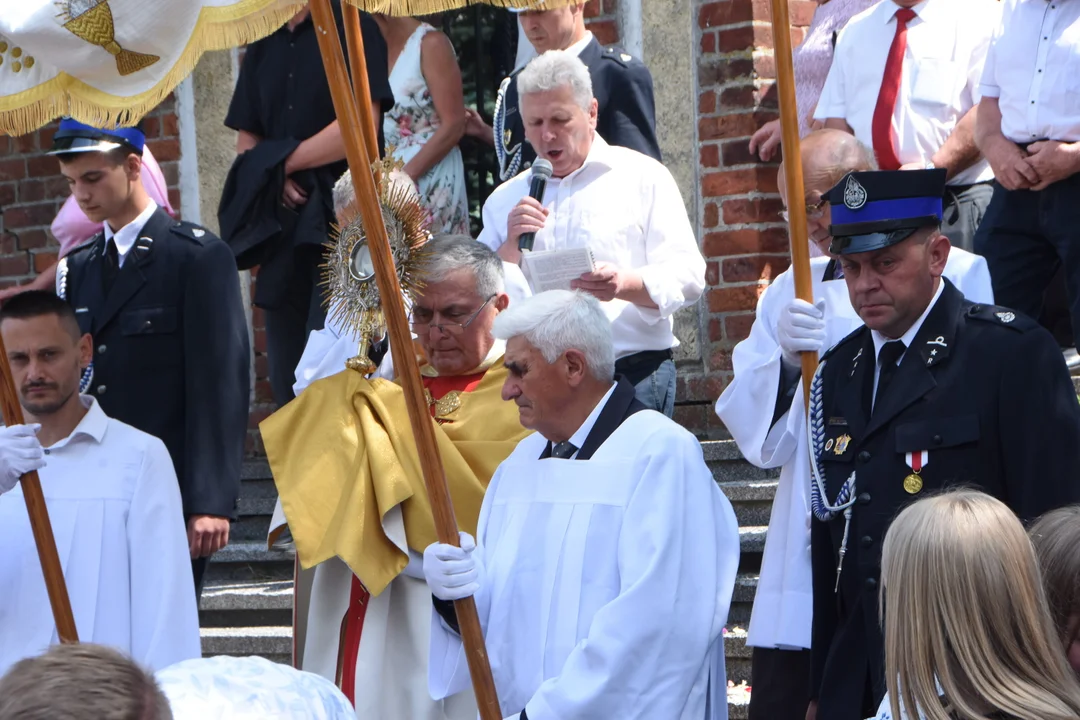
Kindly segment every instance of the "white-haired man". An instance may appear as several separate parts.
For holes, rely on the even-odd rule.
[[[873,151],[848,133],[833,128],[812,132],[801,143],[805,197],[791,201],[786,196],[783,164],[779,170],[781,196],[785,203],[805,202],[809,240],[821,256],[811,259],[814,304],[795,298],[791,270],[781,273],[760,297],[749,337],[737,345],[733,355],[734,377],[717,402],[716,411],[749,461],[763,468],[782,468],[769,523],[769,530],[749,628],[748,643],[753,648],[750,720],[803,720],[810,700],[809,682],[792,682],[792,677],[809,677],[812,616],[812,589],[809,523],[811,482],[800,372],[800,351],[822,352],[863,324],[851,304],[836,256],[829,253],[831,208],[823,196],[849,172],[877,169]],[[951,248],[944,273],[971,301],[993,303],[986,260],[958,248]]]
[[[699,299],[705,284],[705,267],[678,188],[670,173],[661,163],[641,153],[607,144],[596,132],[597,110],[589,73],[580,60],[568,51],[549,51],[532,61],[517,78],[526,135],[539,157],[549,160],[554,170],[541,203],[529,196],[530,175],[524,172],[496,189],[483,206],[484,229],[479,238],[508,262],[520,262],[519,239],[523,233],[535,233],[535,250],[589,247],[596,262],[595,270],[572,282],[572,287],[597,297],[611,323],[617,373],[626,377],[636,388],[640,402],[670,416],[674,408],[675,372],[671,349],[679,344],[673,332],[673,313]]]
[[[339,365],[336,373],[310,383],[294,400],[259,425],[283,511],[271,522],[270,539],[274,543],[287,522],[302,567],[315,572],[299,574],[295,641],[296,665],[338,683],[354,704],[357,717],[420,720],[474,720],[476,704],[470,690],[434,702],[427,690],[426,672],[431,599],[421,572],[422,552],[434,539],[434,524],[401,387],[388,377],[371,379]],[[514,406],[502,399],[504,345],[492,336],[492,322],[511,303],[503,283],[502,263],[492,251],[465,235],[433,238],[420,273],[424,286],[412,299],[410,319],[421,359],[421,370],[449,489],[461,530],[474,530],[485,488],[499,464],[526,434]]]
[[[436,601],[431,633],[430,689],[435,698],[459,691],[470,681],[451,601],[475,594],[503,715],[516,720],[635,720],[715,720],[726,718],[726,681],[722,637],[739,557],[738,529],[732,507],[714,483],[695,438],[671,420],[641,405],[626,380],[613,380],[615,362],[609,322],[599,302],[582,292],[548,291],[514,306],[496,320],[494,334],[507,340],[503,397],[517,404],[522,425],[536,431],[522,441],[495,473],[484,499],[476,538],[462,532],[461,547],[433,543],[424,553],[424,573]]]

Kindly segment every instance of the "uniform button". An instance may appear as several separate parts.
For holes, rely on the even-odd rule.
[[[864,450],[859,452],[857,456],[857,460],[861,463],[865,463],[869,462],[871,458],[871,454],[868,451]]]
[[[936,445],[940,445],[942,442],[942,437],[939,435],[934,435],[932,439],[932,442]]]
[[[102,395],[106,393],[107,387],[106,389],[106,385],[102,384],[97,387],[96,391],[98,395]]]
[[[876,591],[877,587],[877,580],[874,578],[867,578],[864,582],[865,588],[869,591]]]
[[[870,536],[863,536],[860,540],[860,544],[862,548],[866,549],[870,548],[873,544],[873,538]]]
[[[42,450],[45,455],[49,455],[51,454],[51,450],[47,448],[46,448]]]
[[[99,354],[103,354],[107,351],[107,346],[104,344],[98,346],[97,350]]]
[[[871,495],[865,492],[860,494],[857,498],[858,503],[862,505],[868,505],[871,501]]]

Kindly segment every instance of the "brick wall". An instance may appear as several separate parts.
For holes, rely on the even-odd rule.
[[[585,6],[584,13],[587,28],[595,35],[599,43],[603,45],[617,44],[619,40],[617,17],[617,0],[588,0]]]
[[[60,175],[58,161],[44,154],[50,147],[56,127],[54,123],[33,133],[18,137],[0,137],[0,207],[6,232],[0,239],[0,288],[25,283],[56,261],[58,246],[49,228],[69,192],[65,179]],[[144,125],[148,145],[161,166],[169,188],[170,201],[175,208],[179,208],[180,198],[178,185],[180,149],[176,117],[173,99],[169,98],[145,118]]]
[[[704,373],[684,373],[680,378],[679,399],[692,404],[680,406],[681,422],[701,434],[722,435],[724,431],[711,406],[732,376],[732,352],[735,345],[749,334],[757,298],[772,279],[789,266],[787,227],[778,214],[782,207],[777,191],[777,163],[762,163],[746,148],[751,135],[763,122],[777,117],[772,34],[768,0],[695,0],[697,51],[699,190],[698,234],[707,263],[707,288],[703,302],[702,345]],[[789,0],[793,46],[801,42],[816,3],[809,0]]]

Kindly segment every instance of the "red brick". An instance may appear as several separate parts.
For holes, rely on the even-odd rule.
[[[45,189],[45,182],[40,180],[26,180],[19,184],[19,203],[36,202],[44,200],[46,196]]]
[[[615,21],[611,20],[589,22],[588,28],[596,38],[601,45],[617,44],[619,40],[618,30]]]
[[[776,182],[777,176],[770,168],[754,168],[708,173],[702,177],[701,186],[701,194],[705,197],[718,197],[743,194],[755,191],[773,193],[777,192]]]
[[[163,140],[148,141],[147,144],[150,148],[155,158],[160,162],[177,161],[180,157],[180,145],[178,139],[161,139]]]
[[[58,175],[60,170],[58,161],[53,156],[39,155],[41,156],[29,157],[26,161],[28,176],[38,178],[44,178]]]
[[[160,164],[162,175],[165,180],[167,186],[175,186],[179,184],[179,162],[166,162]]]
[[[789,3],[789,18],[792,26],[809,26],[818,3],[813,0],[791,0]]]
[[[709,319],[708,328],[708,334],[710,342],[723,342],[724,338],[723,329],[723,324],[722,315],[718,316],[715,316]]]
[[[42,248],[48,244],[49,236],[44,229],[31,229],[18,232],[18,245],[20,250],[28,250]]]
[[[734,287],[713,288],[706,291],[706,295],[709,309],[713,313],[751,310],[755,308],[758,297],[764,290],[765,285],[743,285]]]
[[[0,256],[0,276],[19,276],[28,274],[30,269],[29,259],[27,253],[21,253],[14,255]]]
[[[268,358],[264,355],[260,354],[255,356],[254,363],[255,374],[257,379],[266,378],[269,376]]]
[[[705,257],[726,257],[760,253],[780,254],[788,251],[789,247],[786,227],[775,226],[767,229],[751,228],[708,233],[703,237],[702,252]]]
[[[18,252],[16,237],[7,231],[0,236],[0,255],[9,255]]]
[[[602,9],[600,0],[589,0],[585,3],[583,15],[586,18],[591,18],[599,16],[602,11]]]
[[[21,205],[5,210],[4,217],[7,227],[14,229],[50,225],[56,214],[55,202],[46,202],[29,205]]]
[[[265,327],[265,312],[264,308],[252,306],[252,326],[255,328],[261,328]],[[253,295],[255,291],[254,286],[251,291]]]
[[[180,191],[176,188],[169,188],[168,195],[169,202],[172,206],[179,213],[181,205],[180,198]]]
[[[720,158],[719,153],[719,146],[715,144],[709,144],[705,145],[701,145],[699,149],[699,163],[702,167],[711,168],[719,167]]]
[[[751,25],[720,30],[717,34],[717,48],[719,53],[729,53],[755,49],[757,47],[771,47],[771,43],[767,46],[761,44],[758,38],[763,30]]]
[[[752,85],[740,85],[722,89],[719,100],[719,106],[722,111],[726,111],[738,108],[752,109],[756,106],[755,97],[756,88]]]
[[[757,164],[761,162],[757,155],[749,152],[749,140],[745,138],[741,138],[721,143],[720,150],[723,165],[726,167],[749,164]]]
[[[18,187],[16,183],[5,183],[0,185],[0,208],[6,207],[13,204],[16,200],[16,188]]]
[[[710,54],[716,52],[716,35],[712,32],[702,32],[700,49],[702,54]]]
[[[726,259],[722,262],[722,279],[726,283],[770,281],[790,265],[790,259],[782,255],[750,255]]]
[[[706,228],[711,228],[717,226],[719,223],[719,209],[717,203],[710,202],[705,204],[703,215],[703,226]]]
[[[53,124],[52,125],[42,128],[37,132],[39,139],[38,146],[43,150],[51,148],[53,139],[59,125]]]
[[[779,214],[784,208],[778,196],[769,198],[741,199],[726,200],[722,205],[722,216],[725,223],[730,224],[770,222],[776,222],[780,221]]]
[[[755,313],[739,313],[725,316],[724,321],[724,331],[727,338],[732,341],[740,341],[749,336],[752,325],[755,319]]]
[[[685,390],[684,399],[689,400],[706,401],[710,403],[715,403],[722,390],[720,377],[705,375],[697,375],[687,379]]]
[[[698,123],[699,141],[703,141],[739,137],[749,137],[757,129],[758,125],[752,113],[743,113],[711,117],[699,118]]]
[[[0,181],[20,180],[26,177],[27,168],[26,167],[26,161],[22,159],[9,159],[7,160],[0,160]]]
[[[752,70],[758,79],[776,79],[775,61],[771,54],[754,56],[752,63]]]
[[[57,252],[41,252],[33,254],[33,264],[35,273],[40,274],[57,262]]]
[[[710,355],[709,366],[710,371],[733,371],[732,360],[732,348],[724,345],[714,347]]]
[[[260,380],[255,383],[254,389],[255,393],[255,402],[260,403],[273,403],[272,390],[270,382],[266,380]]]
[[[249,413],[249,422],[253,427],[257,427],[259,423],[260,423],[268,417],[274,412],[274,407],[263,405],[252,407]]]
[[[738,78],[749,77],[755,70],[755,60],[747,58],[727,58],[713,57],[699,62],[698,71],[698,78],[700,86],[724,84]]]
[[[161,136],[161,123],[159,117],[148,116],[143,118],[141,125],[144,135],[148,140],[158,138]],[[155,151],[155,157],[157,154]]]
[[[178,117],[174,114],[170,113],[161,117],[161,135],[166,138],[179,136],[178,121]]]
[[[31,133],[13,138],[15,146],[15,151],[20,154],[27,155],[37,154],[39,150],[37,133]]]
[[[253,343],[255,352],[262,353],[267,353],[267,342],[265,330],[260,329],[256,329],[253,334],[254,343]]]
[[[60,174],[44,179],[44,188],[46,196],[51,198],[64,199],[70,194],[70,188],[67,179]]]
[[[698,113],[701,115],[713,114],[716,110],[716,103],[717,97],[715,92],[711,91],[704,91],[699,96]]]
[[[701,29],[723,26],[743,22],[750,22],[753,18],[753,6],[746,0],[721,0],[717,2],[712,2],[702,5],[698,14],[698,24]]]
[[[602,5],[602,13],[606,15],[616,14],[619,0],[603,0]]]
[[[707,285],[711,286],[719,284],[720,273],[719,268],[719,263],[714,261],[709,261],[706,265],[705,281]]]

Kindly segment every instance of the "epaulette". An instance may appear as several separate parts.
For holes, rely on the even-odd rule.
[[[80,244],[77,245],[66,253],[65,257],[73,255],[77,253],[86,251],[94,247],[104,235],[103,231],[96,234],[89,239]]]
[[[1021,333],[1032,330],[1040,326],[1036,321],[1025,315],[1005,307],[988,304],[972,304],[965,312],[966,317],[1005,327]]]
[[[841,348],[850,342],[857,339],[861,343],[863,333],[868,330],[865,325],[861,325],[830,348],[821,356],[820,360],[823,361],[829,358]]]
[[[189,222],[180,221],[169,227],[173,233],[202,245],[215,237],[211,232],[200,226]]]
[[[627,67],[634,62],[634,58],[622,48],[615,46],[606,46],[601,54],[603,58],[614,61],[623,67]]]

